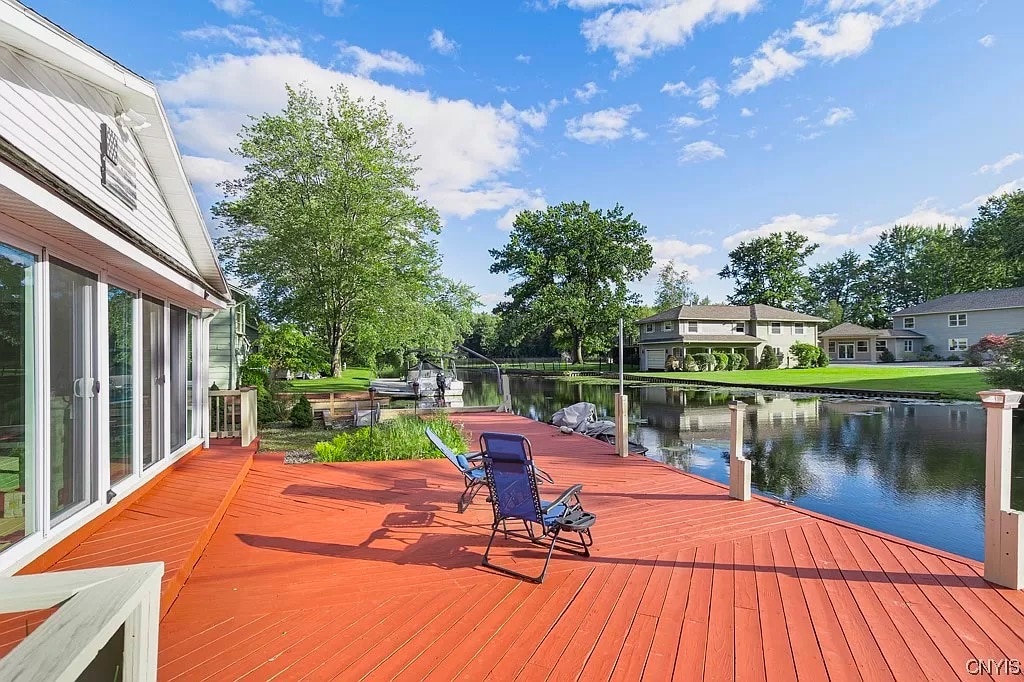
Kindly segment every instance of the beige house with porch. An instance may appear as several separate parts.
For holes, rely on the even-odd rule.
[[[913,359],[920,352],[925,341],[925,336],[911,329],[872,329],[851,323],[844,323],[820,333],[821,343],[832,362],[876,362],[880,360],[880,355],[888,349],[897,361]]]
[[[774,347],[783,367],[795,364],[789,353],[790,347],[797,342],[818,345],[818,327],[825,319],[762,304],[743,306],[717,305],[676,306],[639,320],[640,367],[642,371],[665,369],[666,358],[670,355],[681,358],[691,354],[714,352],[735,352],[745,354],[751,366],[755,366],[765,347]]]

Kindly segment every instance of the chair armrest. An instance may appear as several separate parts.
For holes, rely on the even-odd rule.
[[[467,460],[472,461],[478,460],[482,459],[483,454],[479,452],[466,452],[468,453],[463,453]]]
[[[554,482],[553,478],[550,475],[534,465],[533,468],[535,475],[543,480],[548,483],[553,484]]]
[[[567,503],[569,499],[575,496],[578,498],[578,494],[583,490],[583,484],[576,484],[566,490],[548,504],[547,508],[553,507],[559,504],[563,504]]]

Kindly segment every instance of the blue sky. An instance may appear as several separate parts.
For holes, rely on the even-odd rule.
[[[206,207],[220,197],[214,183],[238,171],[229,149],[246,114],[281,109],[285,83],[305,82],[320,92],[342,82],[358,95],[382,98],[396,117],[413,128],[421,158],[421,194],[441,212],[446,228],[440,239],[447,275],[471,283],[489,306],[500,299],[509,282],[488,272],[488,249],[502,246],[516,210],[575,200],[606,208],[620,202],[647,226],[658,264],[671,260],[690,271],[699,291],[721,300],[732,284],[716,278],[730,247],[752,235],[793,228],[824,244],[815,259],[830,259],[846,248],[865,250],[881,230],[898,221],[930,224],[968,221],[979,202],[995,191],[1024,187],[1024,129],[1019,122],[1024,69],[1024,3],[1014,0],[440,0],[179,0],[175,3],[101,0],[33,0],[31,7],[159,85],[199,200]],[[653,276],[636,287],[649,300]]]

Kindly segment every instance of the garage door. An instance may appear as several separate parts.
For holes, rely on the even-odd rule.
[[[647,349],[647,370],[663,370],[665,366],[666,354],[666,350],[661,350]]]

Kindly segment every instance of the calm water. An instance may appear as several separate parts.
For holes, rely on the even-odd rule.
[[[745,389],[690,390],[683,387],[640,386],[629,388],[631,420],[647,420],[647,424],[631,426],[632,438],[650,449],[648,456],[716,481],[728,482],[729,399],[746,401],[746,453],[752,461],[752,481],[758,492],[794,501],[798,506],[968,557],[983,559],[983,524],[985,420],[984,408],[971,404],[936,404],[766,393]],[[566,383],[555,380],[512,376],[513,410],[518,414],[546,422],[558,408],[580,401],[593,402],[604,416],[612,413],[615,387]],[[1013,507],[1024,509],[1024,417],[1019,410],[1015,420]],[[467,405],[498,403],[493,375],[469,374],[464,398]]]

